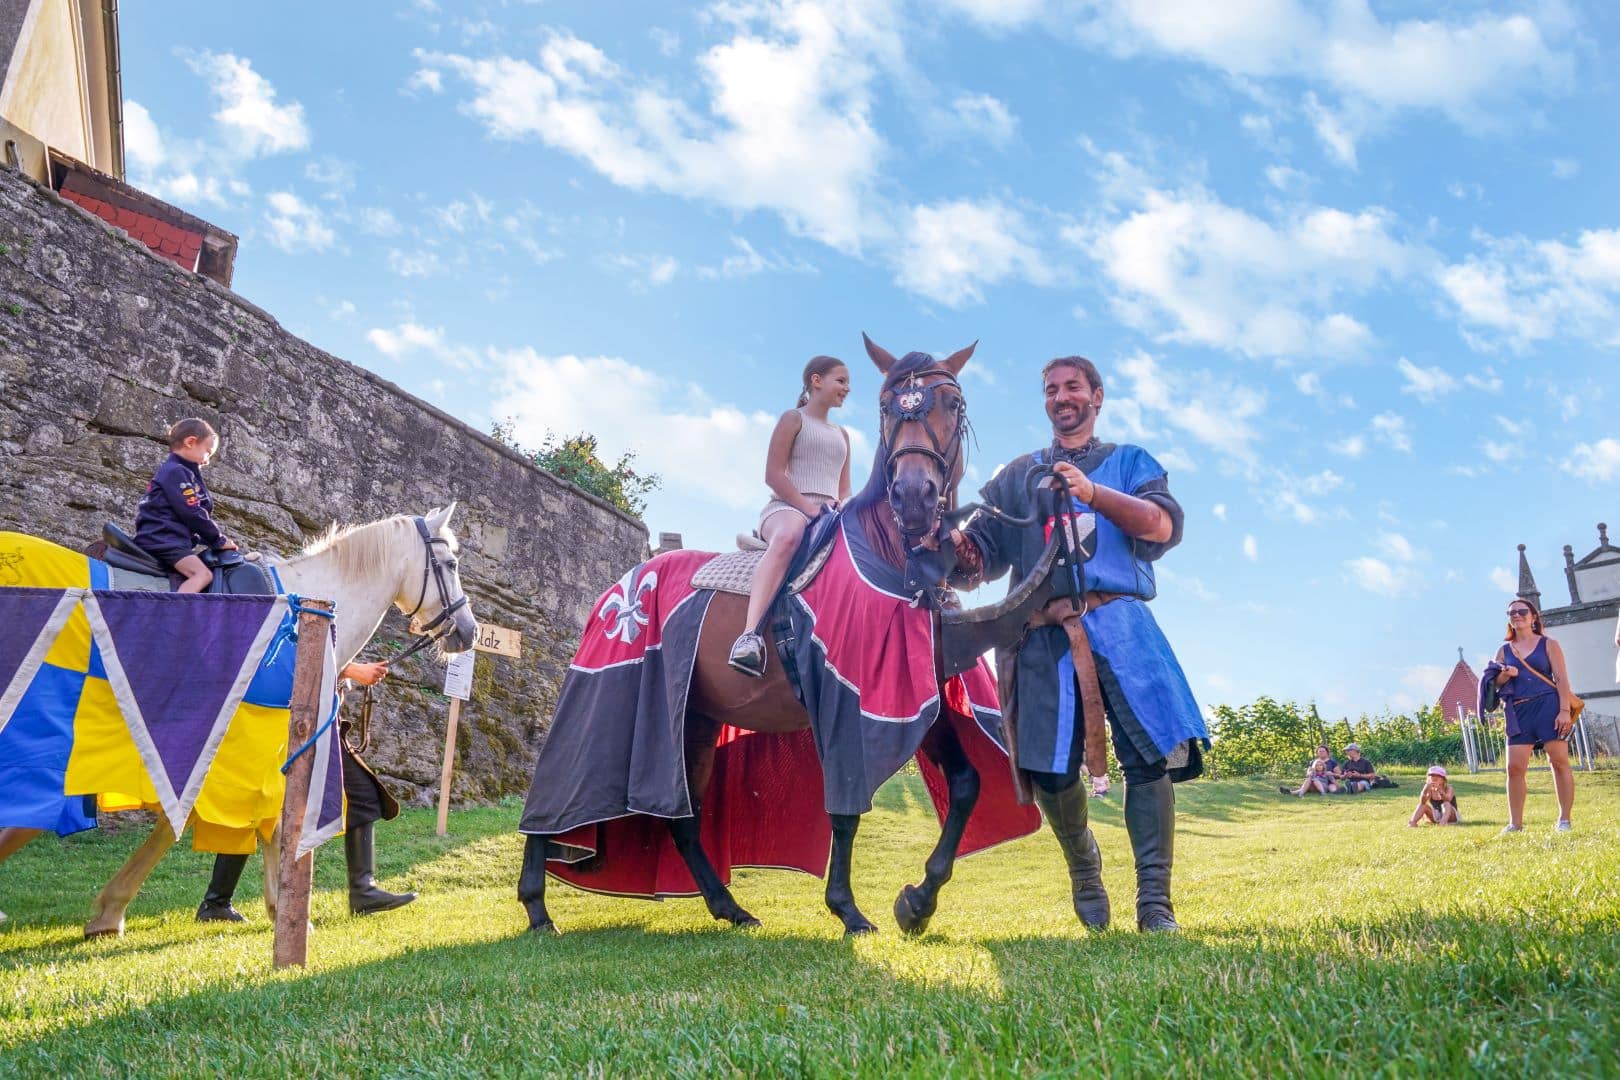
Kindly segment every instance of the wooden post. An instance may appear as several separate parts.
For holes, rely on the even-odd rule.
[[[298,859],[297,851],[308,803],[315,755],[312,749],[300,755],[288,769],[279,833],[280,850],[279,879],[273,951],[274,967],[306,966],[313,851]],[[305,744],[320,724],[323,706],[321,690],[325,652],[328,646],[331,618],[303,611],[296,620],[298,637],[290,712],[288,753]],[[304,608],[330,612],[333,605],[328,601],[303,599]]]
[[[461,702],[460,698],[451,698],[443,760],[437,822],[437,835],[443,836],[447,835],[448,814],[458,725]]]

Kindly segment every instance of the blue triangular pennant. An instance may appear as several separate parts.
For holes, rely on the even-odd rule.
[[[0,625],[6,629],[0,636],[0,731],[4,729],[80,598],[83,591],[76,590],[0,587]]]

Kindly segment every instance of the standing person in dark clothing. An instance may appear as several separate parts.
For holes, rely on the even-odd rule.
[[[169,456],[157,470],[137,508],[134,542],[185,579],[177,591],[183,593],[199,593],[207,590],[214,574],[193,551],[199,542],[217,550],[234,550],[238,545],[224,536],[211,517],[212,501],[200,471],[218,449],[219,436],[206,420],[190,418],[175,423],[168,431]]]
[[[1062,585],[1058,599],[1036,614],[1017,646],[996,656],[1015,762],[1056,835],[1068,864],[1076,914],[1090,928],[1106,928],[1112,912],[1102,883],[1100,853],[1088,823],[1086,786],[1078,778],[1083,753],[1100,773],[1106,724],[1125,780],[1124,816],[1135,859],[1138,929],[1146,931],[1177,931],[1171,898],[1174,827],[1173,782],[1200,776],[1208,731],[1186,677],[1146,604],[1156,595],[1153,563],[1182,540],[1183,511],[1169,490],[1166,471],[1142,447],[1102,443],[1093,433],[1105,393],[1099,372],[1088,358],[1066,357],[1050,361],[1042,371],[1043,393],[1054,437],[1051,445],[1009,462],[981,491],[982,501],[1036,523],[1020,528],[982,514],[955,537],[959,569],[954,580],[969,587],[1011,571],[1016,584],[1036,565],[1055,527],[1069,527],[1081,514],[1095,514],[1096,553]],[[1031,493],[1025,479],[1038,467],[1052,466],[1068,485],[1069,504],[1046,482]],[[1076,597],[1084,617],[1073,614]]]
[[[346,805],[344,844],[348,873],[349,903],[351,914],[369,914],[398,908],[417,899],[414,892],[395,894],[382,889],[375,883],[374,824],[380,820],[391,820],[399,815],[400,806],[350,744],[350,722],[341,723],[340,745]],[[244,922],[244,918],[231,904],[248,856],[244,854],[217,854],[210,884],[195,918],[199,921]],[[387,662],[348,663],[340,674],[342,693],[354,685],[373,686],[388,674]]]

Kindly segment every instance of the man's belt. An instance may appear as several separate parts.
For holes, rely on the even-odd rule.
[[[1085,765],[1090,776],[1105,775],[1107,767],[1107,732],[1105,707],[1094,657],[1083,621],[1084,614],[1131,594],[1099,592],[1087,592],[1080,599],[1078,612],[1074,598],[1066,597],[1054,599],[1030,616],[1027,626],[1032,629],[1045,626],[1061,626],[1068,638],[1072,660],[1079,685],[1083,713]]]

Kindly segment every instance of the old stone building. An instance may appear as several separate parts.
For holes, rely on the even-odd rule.
[[[226,531],[270,550],[291,551],[334,522],[362,521],[459,500],[464,581],[480,618],[524,632],[523,659],[480,657],[473,698],[464,713],[455,796],[483,800],[522,790],[585,616],[599,592],[647,553],[643,523],[530,464],[519,455],[385,380],[290,335],[266,312],[34,178],[0,167],[0,529],[26,531],[75,548],[96,537],[104,521],[131,523],[135,502],[166,451],[161,435],[177,417],[202,415],[222,432],[222,447],[207,475]],[[383,689],[372,761],[409,796],[424,800],[435,787],[446,714],[441,669],[426,659],[410,661]],[[386,656],[406,635],[400,619],[391,615],[371,656]]]
[[[1591,713],[1620,717],[1620,668],[1617,662],[1616,632],[1620,614],[1620,549],[1610,543],[1605,522],[1597,525],[1598,546],[1577,561],[1572,544],[1563,547],[1569,604],[1541,608],[1546,632],[1557,639],[1564,652],[1573,692],[1585,699]],[[1542,607],[1541,595],[1530,569],[1524,546],[1520,545],[1519,597]]]

